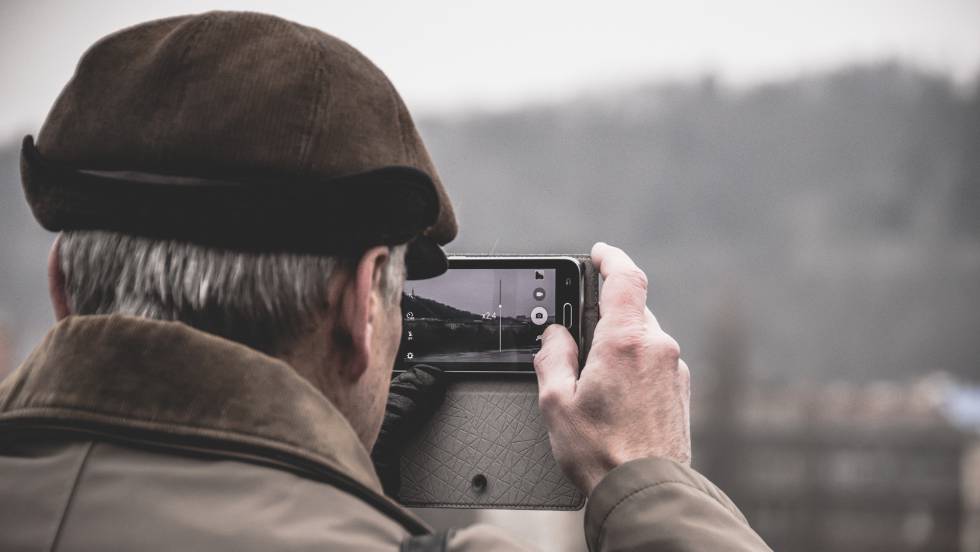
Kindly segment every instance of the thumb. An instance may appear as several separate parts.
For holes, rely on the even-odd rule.
[[[534,367],[537,375],[539,386],[539,403],[543,411],[548,411],[555,405],[571,399],[574,395],[578,372],[578,346],[566,328],[558,324],[552,324],[545,331],[542,337],[542,348],[534,357]]]

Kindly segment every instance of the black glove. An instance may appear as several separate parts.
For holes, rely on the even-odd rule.
[[[397,499],[400,485],[400,458],[404,447],[410,439],[416,435],[441,406],[446,392],[446,376],[439,368],[419,363],[393,379],[380,432],[371,454],[374,465],[386,495]]]

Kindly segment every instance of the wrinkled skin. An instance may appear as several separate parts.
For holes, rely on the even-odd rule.
[[[604,279],[600,302],[601,317],[596,327],[592,346],[586,363],[579,376],[577,343],[563,326],[551,325],[544,334],[542,347],[534,362],[539,381],[539,403],[549,431],[550,442],[556,459],[569,478],[587,495],[611,469],[631,460],[647,457],[662,457],[684,464],[690,464],[691,446],[689,413],[690,375],[687,365],[681,360],[678,344],[660,326],[656,318],[646,306],[648,278],[623,251],[603,243],[597,243],[592,250],[592,260]]]

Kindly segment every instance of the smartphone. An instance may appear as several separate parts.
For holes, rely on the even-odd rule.
[[[541,335],[550,324],[563,324],[584,349],[583,313],[588,310],[586,294],[591,266],[586,257],[568,256],[464,256],[449,256],[449,270],[441,276],[425,280],[407,281],[402,298],[403,331],[395,369],[403,370],[415,364],[431,364],[449,372],[486,373],[533,372],[533,358],[540,348]]]

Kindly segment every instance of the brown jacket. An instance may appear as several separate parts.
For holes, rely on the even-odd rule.
[[[0,547],[4,551],[64,550],[378,550],[516,550],[522,547],[494,528],[479,525],[434,535],[422,521],[383,495],[369,456],[340,412],[286,364],[238,344],[173,323],[118,316],[70,317],[58,324],[18,370],[0,384]],[[600,484],[589,499],[585,531],[590,550],[769,550],[723,493],[691,469],[662,459],[643,459],[616,468]]]

